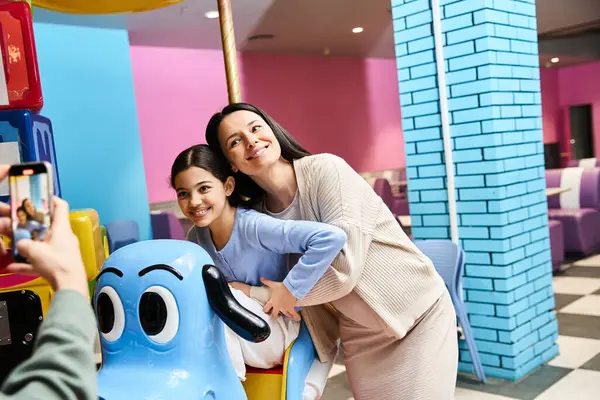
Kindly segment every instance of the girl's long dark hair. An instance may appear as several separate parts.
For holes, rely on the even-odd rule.
[[[191,167],[197,167],[208,171],[220,181],[224,184],[228,177],[233,175],[228,163],[223,160],[222,156],[213,152],[208,145],[202,144],[200,145],[195,145],[181,152],[176,158],[171,168],[170,183],[172,188],[175,189],[175,180],[178,174],[186,170]],[[235,208],[242,203],[238,193],[236,184],[234,191],[228,198],[229,203]]]
[[[312,154],[305,149],[287,131],[265,112],[258,107],[247,103],[234,103],[227,106],[217,113],[212,116],[207,125],[205,138],[211,150],[217,154],[228,163],[228,161],[221,148],[218,138],[219,127],[225,117],[237,111],[249,111],[261,117],[269,126],[273,132],[280,146],[282,158],[291,163],[296,160]],[[265,193],[250,177],[240,172],[232,174],[236,181],[236,187],[244,205],[251,207],[255,207],[263,200]]]

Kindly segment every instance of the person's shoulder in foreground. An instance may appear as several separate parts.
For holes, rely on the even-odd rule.
[[[93,348],[96,332],[96,323],[94,314],[88,299],[75,290],[60,290],[54,295],[45,320],[40,327],[35,349],[33,355],[13,370],[3,385],[0,396],[0,400],[19,399],[70,400],[86,400],[97,399],[96,367],[94,357]]]
[[[64,200],[54,197],[52,212],[53,223],[48,236],[44,241],[33,241],[29,239],[20,239],[16,245],[18,252],[31,263],[12,263],[3,269],[3,273],[38,275],[45,279],[55,292],[48,312],[38,331],[32,356],[13,370],[6,379],[0,391],[0,399],[87,400],[97,399],[96,367],[94,357],[93,345],[97,332],[95,317],[90,304],[88,284],[78,239],[72,231],[69,219],[69,206]],[[0,234],[11,235],[10,205],[0,202]],[[7,177],[10,166],[0,164],[0,183]],[[7,251],[0,245],[0,255],[4,255]]]

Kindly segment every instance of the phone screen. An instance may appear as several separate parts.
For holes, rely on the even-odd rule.
[[[50,185],[51,183],[48,169],[42,163],[33,165],[32,168],[25,167],[21,169],[19,174],[9,176],[11,210],[13,237],[12,247],[15,261],[26,261],[18,254],[17,245],[18,241],[24,239],[29,239],[39,241],[43,241],[49,231],[51,222],[51,191]]]

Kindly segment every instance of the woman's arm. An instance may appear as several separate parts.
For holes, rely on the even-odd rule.
[[[97,399],[96,368],[93,349],[93,342],[97,333],[96,324],[91,305],[81,294],[71,290],[61,290],[56,293],[52,301],[45,321],[41,324],[33,355],[17,367],[8,377],[1,390],[0,399],[86,400]]]
[[[327,303],[338,299],[350,293],[356,285],[362,273],[382,205],[381,199],[375,194],[369,184],[341,158],[330,154],[322,154],[311,158],[302,168],[307,168],[302,173],[311,177],[311,182],[307,189],[306,196],[312,196],[311,203],[316,207],[314,211],[320,221],[338,227],[346,233],[347,238],[345,247],[333,261],[331,267],[326,270],[322,277],[307,295],[296,304],[300,306],[307,306]]]
[[[254,213],[252,218],[248,218],[248,223],[243,226],[245,238],[252,244],[261,249],[282,254],[297,253],[303,254],[297,263],[289,272],[283,282],[287,289],[298,299],[303,299],[320,278],[343,247],[346,240],[346,234],[339,228],[322,223],[305,221],[281,220],[259,213]]]

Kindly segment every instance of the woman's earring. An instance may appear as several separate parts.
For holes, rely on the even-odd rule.
[[[231,168],[234,173],[237,173],[238,171],[238,169],[234,166],[232,164]]]

